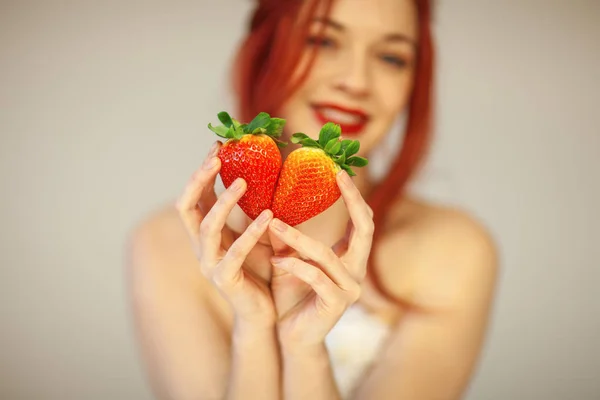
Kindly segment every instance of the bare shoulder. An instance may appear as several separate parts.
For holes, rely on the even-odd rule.
[[[498,267],[496,242],[488,227],[479,219],[464,209],[431,203],[418,199],[411,198],[398,202],[392,211],[389,225],[385,236],[382,241],[382,255],[388,262],[382,265],[384,275],[390,283],[390,290],[412,298],[417,302],[429,305],[448,304],[451,299],[460,296],[460,290],[473,283],[493,289]],[[403,260],[398,263],[391,262],[395,259]]]
[[[182,254],[178,251],[190,246],[185,246],[187,239],[186,234],[174,207],[164,207],[149,214],[135,225],[129,234],[127,244],[127,253],[130,258],[137,260],[141,259],[148,260],[149,258],[156,259],[172,258]]]
[[[175,206],[164,206],[148,214],[134,226],[130,233],[130,244],[142,240],[157,240],[171,242],[171,241],[178,242],[185,232],[176,211]]]
[[[131,230],[126,245],[126,272],[130,287],[139,292],[136,294],[151,293],[154,297],[158,293],[173,290],[188,290],[192,292],[199,293],[204,283],[187,235],[175,208],[171,206],[167,206],[155,211],[142,220]]]
[[[408,206],[415,210],[413,217],[407,227],[415,238],[443,251],[444,255],[452,255],[461,259],[475,257],[492,257],[495,253],[495,241],[488,227],[478,218],[464,209],[431,203],[421,200],[410,199]],[[402,229],[399,223],[398,231]]]

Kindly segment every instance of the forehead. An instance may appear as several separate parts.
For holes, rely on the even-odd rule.
[[[415,0],[334,0],[330,14],[330,19],[343,26],[345,30],[350,33],[355,32],[361,35],[367,34],[377,36],[391,34],[401,34],[416,39],[417,35],[417,12],[415,4]]]

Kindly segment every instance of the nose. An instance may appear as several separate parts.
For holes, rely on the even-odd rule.
[[[340,66],[338,69],[338,74],[335,80],[335,85],[337,89],[345,92],[354,97],[366,97],[369,93],[369,78],[370,72],[368,66],[368,61],[366,55],[361,52],[356,51],[352,52],[348,52],[347,56],[342,58]]]

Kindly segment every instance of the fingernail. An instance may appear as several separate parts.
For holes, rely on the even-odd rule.
[[[208,155],[208,157],[212,157],[216,155],[218,147],[218,143],[216,142],[215,142],[210,149]]]
[[[266,222],[269,218],[269,212],[266,210],[262,212],[257,219],[257,223],[260,224],[262,224]]]
[[[272,221],[274,229],[280,232],[284,232],[287,228],[287,225],[278,219],[275,219]]]
[[[243,185],[243,181],[241,178],[237,178],[234,183],[233,182],[232,188],[234,191],[238,191],[242,189]]]
[[[348,186],[352,184],[351,179],[348,174],[345,170],[341,170],[338,174],[340,177],[340,179],[343,184]]]
[[[284,259],[282,257],[274,256],[272,257],[271,258],[271,262],[274,264],[280,264],[282,263]]]

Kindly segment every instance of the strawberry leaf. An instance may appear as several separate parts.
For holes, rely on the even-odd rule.
[[[228,138],[227,134],[229,130],[228,128],[222,125],[216,126],[212,126],[212,124],[210,122],[208,125],[208,128],[219,136],[224,138]]]
[[[242,129],[240,128],[236,128],[232,127],[230,128],[229,128],[232,133],[232,137],[237,140],[240,140],[244,135],[244,133]]]
[[[341,141],[342,145],[342,150],[346,150],[347,148],[353,141],[349,139],[345,139]]]
[[[232,132],[231,137],[235,138],[239,140],[244,134],[245,136],[244,126],[240,125],[241,126],[235,126],[235,123],[234,126],[229,129],[233,131]]]
[[[278,138],[273,138],[273,139],[278,147],[281,148],[287,147],[288,143],[277,139]]]
[[[323,148],[333,139],[338,139],[341,135],[341,127],[338,125],[331,122],[326,122],[321,129],[319,136],[319,142]]]
[[[310,138],[305,138],[300,141],[301,144],[307,147],[314,147],[319,148],[321,147],[319,143],[314,140]]]
[[[294,133],[291,138],[292,143],[300,144],[306,147],[312,147],[320,149],[329,157],[341,168],[347,172],[351,176],[356,176],[351,166],[359,167],[366,166],[369,161],[365,158],[353,155],[357,153],[360,148],[360,144],[358,140],[347,140],[349,139],[340,140],[341,132],[340,126],[330,122],[327,122],[320,131],[318,142],[303,133]]]
[[[336,155],[340,152],[341,148],[341,142],[337,141],[337,138],[335,142],[330,150],[332,155]]]
[[[301,143],[300,142],[304,139],[309,139],[309,136],[303,133],[297,132],[299,133],[294,133],[291,138],[291,142],[295,144]]]
[[[368,165],[368,160],[365,158],[357,156],[353,156],[355,157],[351,157],[346,160],[346,164],[350,166],[364,167],[364,166]]]
[[[348,165],[344,164],[340,165],[340,167],[347,172],[349,176],[356,176],[356,175],[353,171]]]
[[[339,142],[337,138],[333,138],[329,140],[324,147],[325,152],[326,152],[330,154],[336,154],[331,151],[334,146]],[[341,144],[340,145],[341,147]]]
[[[255,129],[260,128],[266,128],[270,122],[270,116],[267,112],[261,112],[245,127],[245,131],[248,133],[252,133]]]
[[[228,128],[235,124],[234,123],[231,117],[226,111],[223,111],[218,113],[218,118],[221,123],[226,127]]]
[[[244,135],[253,134],[259,135],[265,134],[275,141],[280,148],[288,144],[278,139],[282,133],[286,120],[279,118],[271,118],[269,114],[265,112],[261,112],[248,124],[241,122],[233,118],[225,111],[218,112],[218,118],[222,125],[218,126],[214,126],[209,123],[208,128],[219,136],[227,139],[240,140]]]
[[[284,119],[278,118],[271,118],[269,123],[266,128],[266,134],[270,136],[275,138],[279,138],[281,135],[283,131],[284,126],[286,122]]]
[[[354,140],[346,147],[345,152],[346,156],[349,157],[355,154],[359,151],[360,147],[360,142],[356,140]]]

